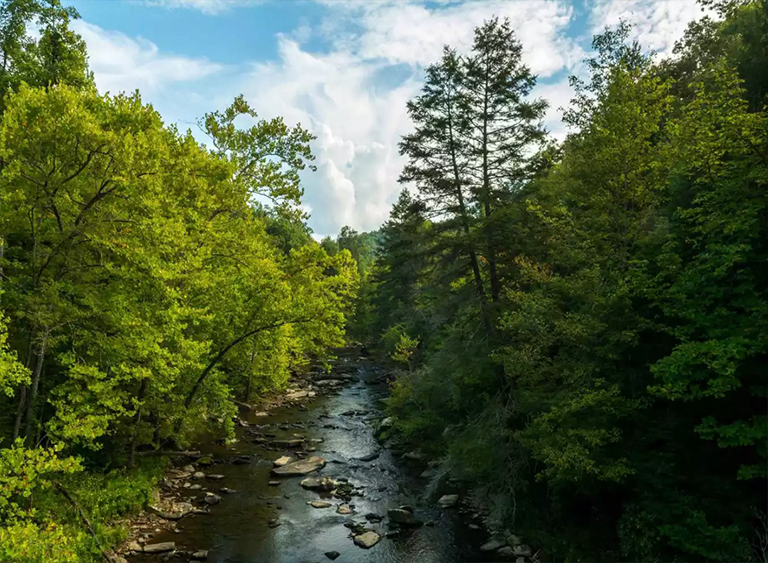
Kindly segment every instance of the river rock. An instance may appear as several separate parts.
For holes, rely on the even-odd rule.
[[[214,505],[219,503],[221,499],[221,497],[220,496],[213,493],[207,492],[205,495],[204,499],[203,499],[206,504],[210,505]]]
[[[191,555],[191,560],[203,561],[207,560],[208,556],[208,551],[206,550],[198,550]]]
[[[337,559],[340,555],[341,554],[337,551],[329,551],[324,554],[327,558],[333,560]]]
[[[330,491],[336,488],[338,484],[335,480],[330,477],[325,476],[320,478],[305,478],[299,484],[304,488],[312,490]]]
[[[193,478],[199,478],[197,479],[204,478],[205,476],[205,474],[199,470],[192,475]]]
[[[291,463],[295,461],[296,461],[296,459],[290,456],[282,456],[273,462],[274,467],[282,467]]]
[[[303,446],[305,439],[302,437],[298,438],[274,440],[270,442],[270,445],[278,448],[293,449]]]
[[[225,476],[221,474],[209,474],[205,477],[210,480],[221,480],[225,478]]]
[[[142,547],[139,543],[134,540],[127,543],[124,548],[124,551],[129,552],[131,551],[138,552],[142,551]]]
[[[443,495],[438,501],[438,505],[442,508],[449,508],[454,506],[458,503],[459,495],[455,494],[449,494],[447,495]]]
[[[354,543],[360,547],[365,549],[369,549],[379,542],[380,538],[379,534],[369,531],[362,534],[358,535],[353,538]]]
[[[494,551],[503,547],[507,544],[504,541],[497,539],[492,539],[480,546],[480,551],[487,552]]]
[[[325,466],[326,462],[323,458],[312,456],[312,457],[285,465],[285,466],[271,469],[274,475],[287,476],[298,476],[307,474],[315,471]]]
[[[345,504],[340,504],[337,508],[336,512],[339,514],[346,515],[350,515],[354,513],[354,511],[350,506]]]
[[[143,549],[143,553],[162,553],[176,550],[175,549],[175,542],[161,542],[161,543],[145,545]]]
[[[399,524],[407,526],[421,526],[424,522],[408,511],[401,508],[387,510],[387,515],[390,521]]]
[[[421,478],[425,478],[430,479],[436,477],[439,473],[437,469],[433,467],[432,467],[425,469],[420,475]]]
[[[307,504],[315,508],[320,509],[328,508],[332,506],[332,504],[331,503],[320,500],[311,500],[313,501],[308,501]]]
[[[149,508],[164,520],[179,520],[194,511],[194,506],[187,502],[167,502],[162,507],[152,506]]]
[[[354,459],[359,461],[366,462],[372,461],[376,459],[380,456],[380,452],[374,452]]]
[[[505,558],[510,559],[514,556],[514,551],[512,547],[508,546],[504,546],[497,550],[497,554]]]
[[[513,555],[520,557],[530,557],[532,552],[530,547],[526,545],[519,545],[514,547]]]
[[[281,481],[277,480],[270,480],[268,483],[269,486],[274,486],[272,487],[279,486],[281,483]]]
[[[221,493],[228,494],[235,494],[237,491],[234,489],[232,489],[227,487],[223,487],[219,489]]]
[[[209,466],[214,464],[214,461],[211,455],[206,455],[201,457],[197,460],[197,464],[204,466]]]

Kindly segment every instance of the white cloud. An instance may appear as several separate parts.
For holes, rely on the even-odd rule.
[[[237,7],[251,3],[256,3],[256,0],[146,0],[148,4],[170,8],[179,8],[196,9],[206,14],[213,15],[220,13],[232,8]]]
[[[223,67],[204,58],[193,58],[161,53],[156,45],[150,41],[140,37],[132,38],[118,31],[105,30],[100,27],[77,19],[72,25],[75,31],[80,34],[87,44],[90,68],[94,73],[97,85],[101,91],[119,92],[139,89],[144,93],[153,93],[171,84],[199,80],[221,71]]]
[[[306,205],[312,210],[311,225],[318,235],[335,234],[345,223],[359,230],[375,229],[387,218],[390,207],[401,188],[397,181],[404,162],[398,153],[397,142],[412,127],[406,113],[406,104],[420,89],[424,66],[439,59],[443,45],[447,43],[464,52],[471,48],[474,27],[494,15],[510,18],[524,47],[524,60],[537,75],[548,76],[570,69],[583,58],[583,51],[566,33],[572,17],[572,8],[558,0],[534,0],[516,3],[496,0],[488,2],[447,3],[439,8],[429,8],[419,2],[327,2],[328,17],[313,30],[331,45],[329,53],[310,52],[297,40],[284,35],[279,38],[279,58],[275,62],[256,64],[240,87],[255,108],[266,116],[283,115],[289,123],[301,122],[319,137],[312,147],[317,157],[318,172],[304,176]],[[554,130],[559,122],[556,108],[548,122]]]
[[[564,75],[581,72],[585,52],[570,26],[574,17],[574,7],[564,0],[530,0],[513,3],[505,0],[439,0],[428,3],[422,0],[320,0],[325,6],[325,17],[311,22],[302,19],[297,28],[277,35],[278,53],[275,60],[250,64],[246,67],[223,67],[206,59],[161,53],[154,43],[76,21],[77,30],[87,41],[99,89],[116,91],[140,88],[168,120],[189,124],[205,112],[225,107],[241,91],[263,117],[283,116],[289,124],[301,123],[319,137],[313,144],[318,172],[304,174],[305,205],[312,213],[310,224],[318,235],[335,234],[345,223],[361,231],[377,228],[388,216],[390,206],[400,189],[397,179],[404,163],[396,144],[412,127],[406,113],[406,102],[419,92],[424,66],[438,59],[446,42],[464,53],[471,48],[474,28],[492,16],[509,17],[523,46],[524,62],[547,83],[538,85],[533,94],[547,99],[551,103],[544,122],[555,137],[562,139],[566,133],[559,110],[571,100],[571,92]],[[591,31],[598,32],[625,19],[634,25],[635,35],[645,46],[667,54],[689,21],[701,13],[694,0],[601,0],[587,7]],[[149,3],[168,7],[196,9],[211,14],[259,0],[143,0]]]
[[[427,65],[440,57],[443,45],[447,43],[463,53],[470,49],[475,28],[494,15],[509,18],[523,47],[526,62],[537,75],[548,76],[572,65],[581,58],[582,52],[576,43],[564,33],[573,15],[573,7],[560,0],[531,0],[524,2],[511,2],[503,0],[457,2],[435,10],[417,2],[375,2],[348,4],[333,2],[329,5],[336,10],[338,17],[336,28],[348,27],[351,22],[362,29],[362,33],[351,38],[342,34],[336,48],[353,50],[366,59],[382,58],[393,64]]]
[[[568,107],[574,93],[567,78],[557,82],[548,84],[538,84],[534,89],[532,93],[534,97],[546,99],[550,103],[543,121],[548,130],[553,137],[560,141],[564,140],[568,130],[562,120],[563,109]]]
[[[600,0],[592,5],[590,17],[593,32],[600,33],[606,26],[613,27],[623,20],[632,25],[633,29],[632,38],[638,40],[643,47],[657,52],[662,56],[669,56],[676,41],[681,38],[689,22],[701,17],[707,12],[697,0]]]

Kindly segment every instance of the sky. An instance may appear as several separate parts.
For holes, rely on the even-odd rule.
[[[523,60],[539,78],[533,95],[546,98],[551,103],[544,123],[553,136],[561,139],[567,131],[559,118],[571,95],[567,77],[584,73],[583,59],[589,55],[592,35],[624,19],[633,25],[633,35],[646,48],[666,57],[691,20],[702,17],[701,7],[693,0],[138,0],[70,0],[82,17],[72,25],[87,43],[92,71],[101,92],[140,91],[145,102],[151,103],[169,124],[191,130],[203,141],[195,122],[207,112],[226,108],[240,92],[264,119],[281,116],[291,125],[299,123],[317,136],[312,145],[318,171],[303,174],[304,202],[315,236],[334,235],[346,224],[359,231],[377,229],[385,219],[402,186],[396,182],[404,162],[396,147],[400,137],[411,130],[405,103],[419,93],[424,67],[437,60],[445,43],[464,53],[471,47],[473,28],[494,15],[509,18],[523,47]]]

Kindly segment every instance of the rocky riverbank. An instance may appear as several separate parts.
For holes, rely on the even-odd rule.
[[[438,465],[385,435],[392,421],[383,418],[379,401],[386,396],[388,375],[360,355],[348,352],[327,373],[317,368],[294,380],[284,395],[242,410],[234,443],[199,446],[201,451],[176,461],[157,489],[149,509],[130,523],[131,534],[120,555],[132,563],[151,561],[222,561],[236,556],[284,561],[333,560],[408,561],[417,552],[423,561],[465,561],[510,560],[522,563],[537,559],[532,550],[512,534],[484,532],[484,515],[461,493],[462,486],[441,473]],[[307,540],[303,546],[289,540],[298,534]]]

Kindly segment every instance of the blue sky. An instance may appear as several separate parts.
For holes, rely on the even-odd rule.
[[[315,235],[335,234],[345,224],[360,230],[376,229],[386,218],[400,187],[396,181],[403,162],[397,151],[397,141],[410,128],[404,104],[418,92],[424,66],[437,59],[444,43],[465,52],[470,46],[473,28],[494,15],[509,17],[524,48],[524,60],[540,78],[535,95],[547,98],[551,105],[545,123],[554,136],[561,138],[565,132],[558,110],[571,99],[566,77],[583,72],[582,59],[588,55],[592,34],[623,19],[633,24],[635,36],[647,48],[667,56],[689,21],[702,15],[695,0],[436,0],[72,0],[82,17],[74,26],[88,44],[91,65],[100,91],[141,90],[144,100],[153,104],[169,123],[195,130],[195,121],[207,111],[224,108],[241,92],[264,118],[282,115],[289,123],[300,123],[318,136],[313,145],[319,171],[304,176],[305,202]]]

